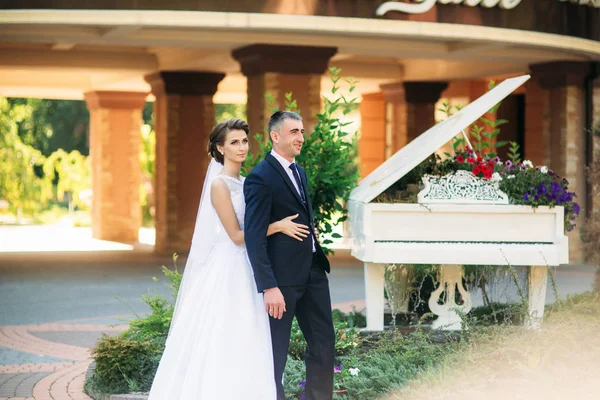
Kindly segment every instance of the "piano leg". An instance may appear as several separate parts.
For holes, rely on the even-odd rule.
[[[461,330],[462,326],[462,320],[457,310],[465,314],[469,312],[472,306],[470,294],[464,287],[462,282],[463,272],[461,265],[440,265],[440,280],[438,288],[431,294],[428,304],[431,311],[439,317],[432,323],[432,329],[451,330]],[[455,299],[457,289],[462,298],[463,304],[457,304]],[[445,300],[443,304],[438,304],[438,302],[445,291]]]
[[[382,331],[384,327],[384,300],[384,264],[366,263],[364,265],[365,287],[367,322],[366,330],[371,331]]]
[[[528,302],[528,319],[526,324],[529,329],[539,329],[543,319],[547,285],[547,280],[548,270],[546,266],[531,266],[529,269],[529,279]]]

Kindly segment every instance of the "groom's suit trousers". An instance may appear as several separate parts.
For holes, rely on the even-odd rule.
[[[282,382],[290,339],[290,331],[294,315],[297,319],[307,343],[307,347],[305,355],[306,373],[306,381],[305,392],[307,400],[332,400],[335,338],[333,323],[328,279],[325,272],[317,263],[313,262],[307,284],[300,286],[284,286],[280,288],[285,300],[287,310],[280,320],[270,317],[270,325],[272,338],[277,396],[277,400],[286,400]]]

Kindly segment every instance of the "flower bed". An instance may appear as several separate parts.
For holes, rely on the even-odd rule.
[[[470,146],[460,150],[456,150],[454,155],[446,154],[445,160],[437,155],[433,155],[416,167],[373,201],[378,202],[395,202],[416,203],[418,190],[422,187],[422,178],[428,175],[441,177],[459,171],[469,171],[476,177],[496,183],[499,189],[508,195],[510,204],[521,205],[526,205],[534,207],[543,206],[564,206],[565,230],[570,232],[575,226],[575,220],[580,211],[580,207],[575,200],[576,194],[568,189],[569,182],[545,166],[534,166],[530,160],[519,161],[517,157],[504,161],[497,156],[492,157],[484,155],[480,157]]]

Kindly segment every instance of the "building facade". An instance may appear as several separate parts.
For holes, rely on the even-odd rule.
[[[529,73],[533,78],[504,102],[497,116],[511,121],[503,127],[502,139],[520,142],[524,156],[537,164],[545,164],[568,179],[586,213],[600,205],[600,199],[592,199],[584,170],[600,147],[599,138],[593,135],[593,122],[600,119],[600,0],[427,0],[423,1],[331,0],[170,0],[5,0],[0,3],[0,96],[85,99],[91,114],[90,146],[93,169],[93,233],[96,238],[129,242],[136,241],[141,218],[139,203],[139,127],[144,101],[154,100],[157,145],[155,188],[157,252],[188,250],[208,159],[204,146],[214,122],[214,103],[246,103],[248,120],[254,132],[263,132],[270,109],[264,98],[268,91],[282,104],[285,93],[292,91],[310,129],[330,82],[325,74],[329,66],[341,67],[343,75],[358,79],[357,93],[360,98],[360,161],[365,175],[436,121],[436,109],[442,101],[463,105],[485,93],[489,81]],[[571,233],[572,261],[581,261],[577,232]]]

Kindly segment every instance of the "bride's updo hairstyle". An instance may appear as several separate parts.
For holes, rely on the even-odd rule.
[[[244,120],[233,118],[218,123],[213,129],[209,137],[208,150],[209,155],[222,165],[224,162],[224,156],[217,150],[217,145],[223,146],[228,133],[233,130],[244,130],[248,136],[249,132],[249,126]]]

